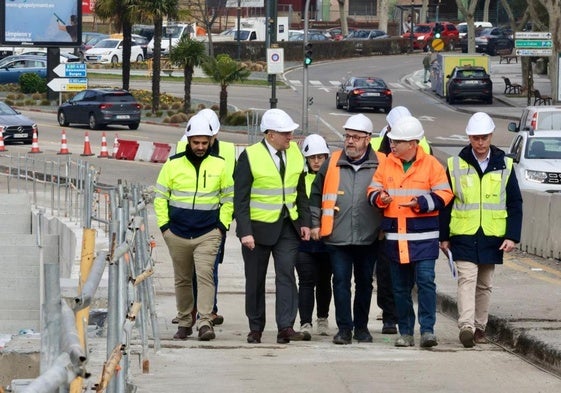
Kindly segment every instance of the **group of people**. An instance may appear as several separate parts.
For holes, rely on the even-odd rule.
[[[213,326],[224,321],[217,313],[218,266],[221,261],[226,233],[235,214],[237,235],[241,243],[245,277],[245,312],[249,323],[248,343],[260,343],[265,326],[265,282],[271,255],[275,270],[275,317],[278,330],[277,343],[310,340],[313,332],[313,312],[316,307],[316,333],[329,335],[328,315],[333,296],[337,331],[333,338],[335,345],[374,341],[368,327],[374,275],[377,281],[377,302],[382,311],[382,334],[398,334],[395,347],[413,347],[416,317],[411,291],[417,287],[420,346],[428,348],[438,344],[434,329],[436,320],[435,262],[441,249],[454,257],[458,272],[458,313],[459,339],[466,348],[484,342],[495,265],[502,263],[503,253],[512,251],[520,238],[522,218],[522,199],[510,157],[491,143],[495,125],[487,114],[480,112],[470,118],[466,130],[470,142],[457,157],[449,157],[446,169],[433,157],[421,122],[404,107],[398,105],[387,116],[387,125],[377,137],[373,137],[373,124],[364,114],[353,115],[344,123],[344,149],[331,151],[323,138],[316,134],[308,135],[299,147],[293,140],[293,132],[299,127],[287,113],[279,109],[266,110],[261,119],[262,141],[246,147],[236,160],[234,146],[216,139],[220,125],[213,110],[201,111],[191,118],[186,129],[186,143],[164,164],[158,177],[154,204],[159,226],[172,258],[174,270],[178,330],[173,338],[183,340],[192,334],[196,322],[200,341],[215,339]],[[293,329],[299,314],[300,330]]]

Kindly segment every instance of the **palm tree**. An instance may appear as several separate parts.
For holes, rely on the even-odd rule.
[[[187,36],[182,36],[176,47],[173,47],[170,52],[170,61],[179,66],[183,67],[184,75],[184,112],[189,114],[191,107],[191,87],[194,70],[195,67],[200,66],[203,61],[208,57],[205,54],[206,51],[204,42],[194,40]]]
[[[208,58],[207,60],[203,61],[201,65],[204,73],[214,81],[220,84],[219,113],[219,117],[221,121],[224,121],[227,115],[227,99],[228,97],[227,88],[232,82],[239,81],[243,81],[247,79],[251,73],[248,69],[240,63],[236,61],[226,54],[221,54],[214,58]]]

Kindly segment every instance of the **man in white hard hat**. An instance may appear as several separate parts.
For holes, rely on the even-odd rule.
[[[310,208],[312,215],[312,239],[318,240],[322,239],[327,246],[330,257],[333,275],[333,292],[338,333],[333,337],[333,343],[340,345],[351,344],[353,339],[361,343],[373,342],[368,327],[369,315],[373,286],[373,272],[375,263],[377,242],[381,217],[379,209],[370,207],[364,196],[364,192],[379,164],[377,156],[369,143],[373,129],[372,121],[362,114],[357,114],[348,118],[344,126],[344,149],[333,152],[331,156],[320,169],[315,178],[310,195]],[[353,270],[355,287],[353,305],[351,290]]]
[[[419,145],[419,140],[424,136],[424,130],[419,120],[411,116],[404,116],[396,122],[388,135],[393,150],[378,168],[367,191],[368,198],[371,204],[383,209],[382,229],[385,234],[384,250],[389,257],[392,283],[400,336],[395,341],[396,347],[406,347],[414,345],[415,314],[411,292],[415,283],[418,290],[418,313],[421,337],[420,343],[421,347],[432,347],[438,344],[434,329],[436,318],[436,300],[435,263],[439,253],[439,210],[443,209],[453,196],[444,169],[437,159],[426,153]]]
[[[446,253],[451,251],[457,267],[458,281],[457,295],[459,338],[464,347],[469,348],[486,342],[485,336],[495,265],[503,263],[503,253],[512,251],[520,240],[522,221],[522,198],[513,166],[513,160],[505,156],[505,152],[493,145],[492,140],[495,125],[490,116],[483,112],[478,112],[471,116],[465,130],[471,144],[462,149],[458,156],[448,158],[447,174],[454,193],[453,202],[441,213],[441,249]]]
[[[317,303],[316,312],[317,316],[316,325],[318,335],[328,336],[329,332],[328,316],[332,296],[331,271],[330,257],[325,244],[320,240],[311,239],[300,243],[298,258],[296,265],[298,276],[300,330],[304,335],[305,340],[311,339],[313,325],[312,320],[314,307]],[[301,146],[302,153],[306,160],[307,171],[305,178],[307,195],[310,195],[312,185],[317,173],[330,154],[329,148],[324,138],[318,134],[310,134],[304,140]]]
[[[263,140],[246,148],[240,155],[234,176],[235,180],[234,203],[237,227],[236,231],[242,245],[246,283],[245,298],[245,305],[250,331],[247,337],[247,343],[260,343],[266,320],[265,309],[265,283],[270,254],[274,256],[276,296],[275,311],[278,331],[277,342],[284,344],[305,339],[303,334],[293,329],[298,309],[298,293],[295,275],[295,266],[300,240],[308,240],[310,232],[309,206],[305,188],[304,159],[296,143],[292,142],[292,133],[299,127],[285,111],[276,108],[267,110],[262,117],[260,127],[264,136]]]
[[[192,316],[192,310],[196,307],[200,315],[197,323],[199,340],[206,341],[214,339],[215,335],[212,322],[212,312],[215,295],[215,287],[213,278],[214,264],[220,243],[232,220],[233,210],[233,180],[229,173],[224,159],[210,155],[210,144],[213,134],[208,120],[202,116],[193,116],[188,123],[187,132],[188,143],[184,152],[171,156],[162,167],[156,183],[154,205],[158,225],[162,233],[173,262],[177,312],[179,327],[173,339],[184,340],[193,333],[192,327],[195,323]],[[194,268],[197,272],[198,297],[196,306],[193,297],[193,278]]]

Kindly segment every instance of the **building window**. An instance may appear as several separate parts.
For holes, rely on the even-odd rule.
[[[354,15],[371,15],[369,16],[377,15],[377,6],[378,0],[349,0],[349,6],[348,13],[351,18]]]

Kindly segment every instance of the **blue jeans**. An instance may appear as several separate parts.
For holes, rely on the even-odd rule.
[[[434,327],[436,319],[436,295],[435,272],[435,260],[421,260],[423,261],[412,262],[408,264],[401,264],[392,260],[390,265],[391,269],[392,283],[399,329],[400,335],[414,335],[415,314],[411,292],[416,283],[418,291],[418,315],[421,334],[426,333],[434,333]]]
[[[333,277],[333,290],[336,318],[336,322],[339,330],[352,330],[354,325],[355,330],[367,329],[373,286],[373,273],[375,261],[377,242],[372,245],[366,246],[351,245],[347,246],[339,246],[327,245],[330,254]],[[351,277],[354,271],[355,293],[352,313],[351,310]]]

